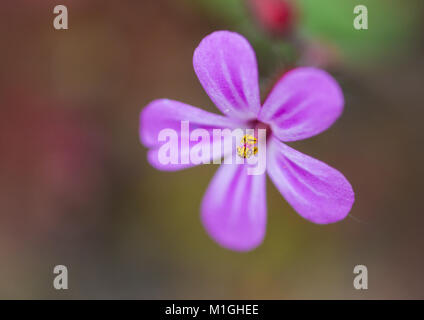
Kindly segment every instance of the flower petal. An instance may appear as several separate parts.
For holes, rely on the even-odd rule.
[[[247,164],[222,164],[210,184],[203,200],[202,205],[202,221],[208,233],[217,243],[226,248],[239,251],[246,251],[251,250],[258,246],[263,240],[266,228],[266,175],[247,175]]]
[[[337,82],[329,74],[322,70],[314,68],[297,68],[285,74],[272,90],[262,108],[258,119],[270,125],[275,135],[282,141],[294,141],[304,139],[318,134],[324,131],[331,126],[342,113],[344,102],[343,93]]]
[[[203,87],[211,99],[220,110],[227,116],[242,119],[255,119],[260,109],[260,95],[259,91],[257,63],[255,54],[251,46],[247,40],[237,33],[226,31],[217,31],[205,37],[194,52],[193,63],[195,71]]]
[[[299,152],[289,147],[281,142],[275,137],[271,137],[268,145],[267,170],[270,177],[280,192],[296,211],[303,217],[308,220],[318,224],[326,224],[336,222],[346,217],[352,207],[354,200],[354,193],[350,184],[347,180],[340,172],[320,161]]]
[[[148,153],[148,159],[152,166],[160,170],[171,171],[183,169],[199,163],[192,163],[189,155],[194,145],[198,144],[201,139],[197,141],[191,141],[190,137],[195,129],[205,129],[208,133],[210,137],[210,141],[204,141],[208,144],[210,151],[209,157],[206,153],[204,161],[213,160],[213,142],[213,129],[237,128],[242,125],[235,120],[219,115],[213,114],[180,102],[166,99],[161,99],[152,102],[141,111],[140,118],[140,138],[142,143],[147,147],[151,148]],[[159,158],[160,148],[169,141],[160,141],[159,136],[163,129],[172,129],[177,135],[178,163],[165,163]],[[187,130],[182,130],[182,121],[189,121]],[[189,158],[189,162],[183,161],[182,157]],[[216,158],[221,158],[224,154],[218,154]],[[224,149],[224,142],[222,142],[221,151]]]

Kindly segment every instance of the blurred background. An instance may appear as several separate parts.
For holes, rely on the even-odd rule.
[[[16,0],[2,3],[0,11],[0,299],[100,299],[408,299],[424,299],[424,250],[423,161],[424,5],[423,0],[276,0],[127,0],[115,1],[93,0]],[[288,69],[300,65],[313,65],[326,69],[335,76],[343,87],[346,103],[344,114],[331,129],[316,137],[292,144],[300,151],[324,161],[344,173],[356,191],[356,201],[349,217],[335,225],[319,226],[302,219],[285,201],[269,180],[267,186],[268,208],[268,227],[264,244],[250,253],[237,253],[221,248],[207,236],[199,220],[200,201],[217,166],[209,165],[173,173],[156,171],[146,162],[146,150],[138,140],[139,113],[146,104],[155,98],[171,98],[217,112],[196,78],[192,66],[193,51],[204,36],[218,29],[236,30],[248,38],[257,53],[263,99],[275,81]],[[369,30],[359,32],[353,28],[353,8],[358,4],[367,5],[369,14]],[[69,273],[69,290],[56,291],[52,286],[54,265],[67,265]],[[368,266],[369,290],[359,292],[353,288],[353,267],[359,264]],[[55,30],[53,8],[59,4],[67,5],[69,15],[69,30]]]

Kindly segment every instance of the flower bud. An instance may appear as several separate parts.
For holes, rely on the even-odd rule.
[[[282,36],[286,35],[292,31],[296,18],[296,11],[292,0],[249,0],[250,8],[253,15],[263,29],[275,36]]]

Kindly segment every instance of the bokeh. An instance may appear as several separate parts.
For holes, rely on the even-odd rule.
[[[423,0],[284,0],[290,12],[277,12],[278,6],[262,14],[249,0],[128,0],[114,1],[92,0],[16,0],[3,2],[0,14],[0,125],[0,298],[7,299],[405,299],[424,299],[424,208],[422,204],[424,117],[423,90],[424,76]],[[287,70],[299,65],[313,65],[326,69],[337,78],[344,90],[346,104],[344,113],[334,126],[319,136],[292,144],[300,151],[322,160],[344,173],[356,191],[356,201],[350,215],[343,222],[320,227],[303,219],[292,209],[268,180],[268,224],[265,242],[253,252],[237,253],[221,248],[207,236],[199,220],[200,202],[217,165],[202,166],[172,173],[156,171],[146,161],[146,151],[138,139],[139,113],[149,101],[159,98],[171,98],[217,112],[196,78],[192,65],[193,50],[205,35],[220,29],[236,30],[251,40],[257,54],[263,98],[278,78]],[[369,274],[369,290],[360,292],[353,288],[353,267],[360,264],[367,265]],[[369,29],[360,31],[353,29],[353,8],[358,4],[367,5],[369,13]],[[56,291],[52,286],[54,265],[69,267],[69,290]],[[53,8],[59,4],[67,5],[69,13],[69,30],[55,30]]]

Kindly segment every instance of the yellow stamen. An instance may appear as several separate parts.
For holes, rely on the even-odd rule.
[[[253,145],[257,143],[257,138],[251,135],[244,135],[244,136],[241,141],[242,145],[243,144]]]
[[[250,135],[246,135],[242,138],[241,142],[241,146],[237,147],[237,154],[242,158],[248,158],[258,153],[258,147],[257,147],[253,145],[257,144],[257,140],[254,136]]]

